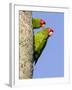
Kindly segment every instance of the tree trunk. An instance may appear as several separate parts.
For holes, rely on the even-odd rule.
[[[32,15],[31,11],[26,11],[20,10],[19,13],[19,79],[27,79],[32,78],[33,74],[33,38],[32,23]]]

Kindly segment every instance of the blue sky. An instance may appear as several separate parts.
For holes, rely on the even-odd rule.
[[[54,12],[34,12],[34,10],[32,13],[32,17],[36,17],[41,18],[46,21],[46,23],[45,27],[49,27],[53,29],[54,31],[53,36],[51,36],[48,40],[45,48],[44,49],[42,54],[38,60],[38,61],[35,67],[34,66],[33,78],[40,78],[55,77],[63,77],[64,75],[64,13]],[[43,28],[38,29],[34,30],[34,34],[35,33],[41,30]]]

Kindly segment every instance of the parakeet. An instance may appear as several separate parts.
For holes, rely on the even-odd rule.
[[[40,56],[46,44],[48,38],[52,35],[54,31],[50,28],[45,28],[45,29],[38,32],[34,35],[34,63],[36,64],[38,60],[38,59]]]
[[[32,18],[32,23],[33,29],[36,29],[44,26],[46,23],[43,19],[37,18]]]

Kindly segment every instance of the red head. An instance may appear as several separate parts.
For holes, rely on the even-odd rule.
[[[54,31],[50,28],[49,27],[47,31],[49,34],[50,37],[52,35]]]
[[[41,19],[40,22],[40,26],[42,27],[46,24],[44,20]]]

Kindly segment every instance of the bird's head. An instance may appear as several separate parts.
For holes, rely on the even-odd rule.
[[[49,37],[50,36],[53,34],[54,30],[50,28],[48,28],[47,31],[49,33]]]
[[[46,23],[42,18],[40,21],[40,26],[43,27],[44,27]]]

